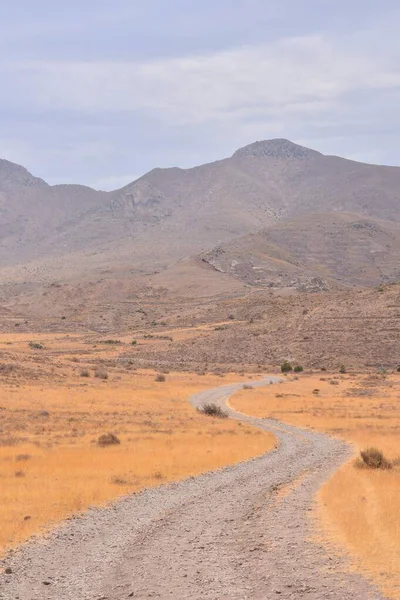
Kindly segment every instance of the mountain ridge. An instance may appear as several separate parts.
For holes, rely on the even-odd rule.
[[[166,268],[174,262],[212,250],[216,246],[273,226],[277,223],[306,215],[333,213],[354,213],[372,219],[400,223],[400,168],[371,165],[329,156],[284,139],[275,139],[255,142],[237,150],[230,157],[188,169],[174,167],[166,169],[156,168],[129,184],[111,192],[98,191],[86,186],[67,184],[50,186],[21,167],[6,161],[0,174],[0,246],[2,255],[1,276],[20,280],[61,278],[122,268],[151,273]]]

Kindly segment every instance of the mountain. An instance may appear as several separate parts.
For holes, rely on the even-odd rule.
[[[2,259],[0,274],[5,281],[23,281],[68,278],[120,268],[144,274],[162,270],[179,260],[208,251],[212,248],[279,223],[312,214],[341,213],[357,214],[361,223],[363,219],[390,221],[397,224],[400,220],[400,168],[370,165],[325,155],[285,140],[269,140],[254,143],[238,150],[229,158],[190,169],[155,169],[122,189],[107,193],[80,186],[50,186],[32,176],[21,167],[7,163],[0,172],[0,247]],[[307,223],[303,221],[303,234],[307,235]]]
[[[30,188],[47,187],[48,184],[41,179],[33,176],[28,170],[21,166],[6,160],[0,158],[0,190],[5,190],[9,188]]]

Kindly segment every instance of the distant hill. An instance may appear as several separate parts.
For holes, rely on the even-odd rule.
[[[368,232],[345,224],[347,217],[338,217],[337,221],[323,215],[327,213],[357,213],[359,222],[380,220],[400,223],[400,168],[368,165],[322,154],[281,139],[257,142],[238,150],[230,158],[190,169],[155,169],[122,189],[107,193],[80,186],[50,186],[29,174],[24,168],[5,161],[0,162],[0,237],[1,262],[0,275],[3,280],[20,281],[62,279],[122,268],[145,274],[164,269],[176,261],[208,251],[215,247],[280,223],[268,236],[257,234],[257,245],[263,236],[270,244],[277,244],[280,252],[287,252],[278,260],[287,260],[294,272],[300,268],[314,274],[315,266],[305,255],[307,248],[302,246],[301,237],[308,234],[307,220],[296,218],[308,215],[320,215],[310,218],[310,224],[320,222],[323,229],[314,229],[314,256],[317,252],[317,242],[324,249],[323,239],[343,239],[348,249],[361,240],[368,248]],[[387,273],[377,259],[373,262],[376,275],[366,275],[364,281],[376,281],[381,267],[383,277],[394,278],[395,266]],[[387,238],[388,245],[397,243],[386,225],[376,225],[387,233],[373,233],[378,244]],[[357,256],[365,260],[366,252],[357,250],[351,260],[353,274],[349,274],[349,282],[356,283]],[[346,282],[346,271],[337,272],[325,262],[324,275]],[[282,238],[287,234],[298,241],[292,246]],[[300,264],[296,264],[296,251],[299,255]],[[283,224],[288,219],[292,225]]]
[[[273,288],[289,287],[301,290],[316,291],[337,285],[373,286],[383,282],[393,282],[400,281],[400,228],[398,224],[345,213],[304,215],[280,222],[268,228],[221,245],[202,255],[202,259],[220,272],[233,275],[245,283]]]

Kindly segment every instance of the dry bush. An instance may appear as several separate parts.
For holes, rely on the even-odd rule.
[[[360,458],[356,462],[356,466],[360,468],[379,469],[389,469],[393,467],[389,460],[387,460],[383,453],[378,449],[374,447],[370,447],[360,452]]]
[[[164,375],[160,373],[155,377],[155,381],[158,382],[165,382],[166,380],[166,379],[165,375]]]
[[[13,371],[15,367],[15,365],[9,363],[3,364],[5,363],[1,364],[0,365],[0,374],[7,374]]]
[[[118,476],[115,476],[110,479],[111,483],[115,484],[116,485],[129,485],[129,481],[123,478]]]
[[[90,377],[90,372],[86,369],[82,369],[80,373],[81,378],[82,377],[86,377],[86,378]]]
[[[221,418],[227,418],[228,414],[218,405],[214,403],[207,403],[209,404],[204,404],[200,409],[199,407],[199,411],[208,416],[211,416]]]
[[[339,385],[340,382],[338,380],[332,379],[330,381],[329,379],[329,384],[332,385]]]
[[[244,390],[252,390],[254,389],[252,385],[248,384],[244,384],[243,387]]]
[[[18,462],[26,461],[30,459],[31,457],[31,455],[27,454],[18,454],[17,456],[16,454],[15,460]]]
[[[19,470],[15,472],[15,477],[18,478],[24,478],[25,476],[25,472],[21,471],[23,470]]]
[[[101,368],[97,368],[95,371],[95,377],[100,379],[107,380],[108,378],[108,373],[105,369]]]
[[[104,447],[114,445],[118,445],[121,443],[119,439],[115,434],[111,433],[106,433],[99,436],[99,437],[97,441],[97,445]]]

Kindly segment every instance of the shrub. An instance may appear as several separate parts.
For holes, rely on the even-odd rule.
[[[319,389],[314,389],[312,393],[315,395],[318,395],[320,391]]]
[[[253,388],[253,386],[249,384],[244,384],[243,387],[244,390],[252,390]]]
[[[131,345],[135,346],[136,344],[137,346],[137,340],[132,340]]]
[[[119,439],[115,434],[111,433],[106,433],[99,436],[99,437],[97,441],[97,445],[104,447],[114,445],[118,445],[121,443]]]
[[[116,345],[121,344],[121,342],[120,340],[108,339],[106,340],[100,342],[100,343],[112,345]]]
[[[29,342],[29,347],[32,349],[36,349],[40,350],[44,349],[44,345],[40,344],[41,343],[34,342],[30,341],[32,342]]]
[[[290,362],[286,360],[281,364],[281,372],[283,373],[287,373],[293,370],[293,368]]]
[[[339,371],[341,374],[345,374],[347,371],[345,365],[341,365],[339,369]]]
[[[107,380],[108,378],[108,373],[105,369],[97,368],[95,371],[95,377],[100,379]]]
[[[201,408],[197,409],[204,414],[208,416],[211,416],[221,418],[227,418],[228,414],[218,405],[214,403],[207,403],[209,404],[204,404]]]
[[[400,366],[397,367],[397,372],[399,372],[400,374]]]
[[[298,373],[301,372],[305,371],[304,370],[303,367],[301,365],[297,365],[296,367],[295,365],[294,372]]]
[[[110,479],[111,483],[112,483],[116,485],[129,485],[129,481],[121,477],[117,476],[114,476]]]
[[[15,460],[18,462],[26,461],[30,459],[31,457],[31,455],[27,454],[18,454],[17,456],[16,454]]]
[[[82,371],[81,369],[80,376],[82,377],[86,377],[86,378],[90,377],[90,374],[88,370],[87,369],[83,369]]]
[[[337,380],[331,379],[333,380],[329,380],[329,384],[334,385],[339,385],[340,382]]]
[[[164,375],[160,373],[155,377],[155,381],[158,382],[165,382],[166,380],[166,379],[165,375]]]
[[[392,466],[390,462],[388,461],[380,450],[374,447],[370,447],[360,452],[361,461],[357,462],[357,466],[365,467],[372,469],[390,469]]]

